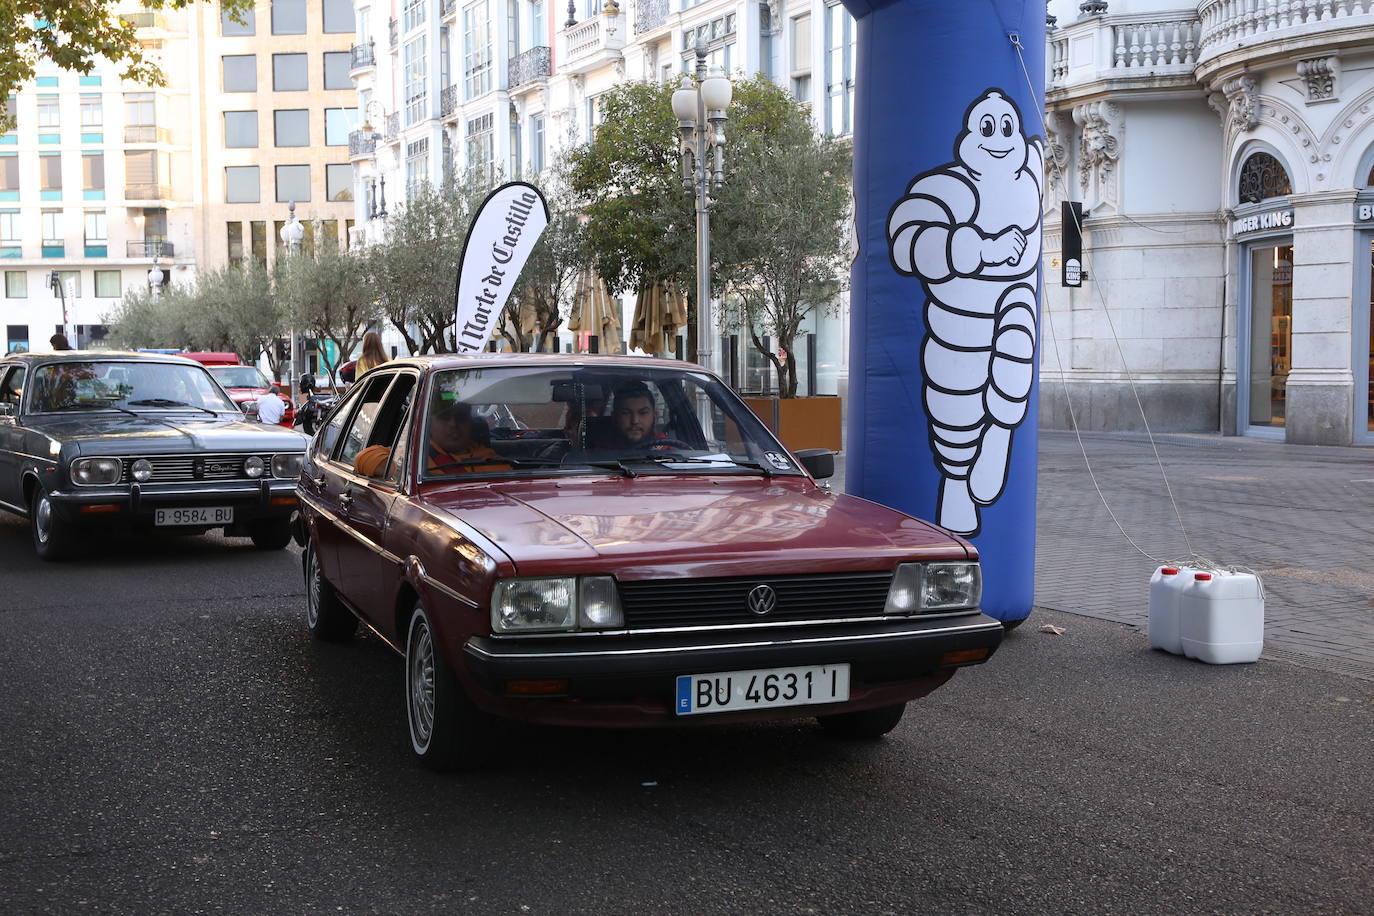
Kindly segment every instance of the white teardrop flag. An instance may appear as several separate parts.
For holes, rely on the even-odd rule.
[[[473,217],[460,260],[455,296],[457,353],[472,353],[483,349],[536,242],[549,222],[548,207],[536,186],[522,182],[512,182],[500,186],[488,195]]]

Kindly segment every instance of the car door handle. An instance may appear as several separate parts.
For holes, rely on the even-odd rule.
[[[317,477],[310,478],[314,485],[322,490],[324,490],[326,483],[326,478],[323,474]]]
[[[350,493],[346,492],[339,495],[339,503],[343,509],[347,510],[351,507],[354,498]]]

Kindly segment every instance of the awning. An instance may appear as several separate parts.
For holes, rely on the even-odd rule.
[[[637,300],[631,335],[631,347],[656,355],[670,352],[665,340],[676,336],[678,329],[686,324],[688,319],[686,302],[677,290],[659,283],[640,291]]]
[[[612,296],[604,281],[592,269],[580,274],[574,292],[573,303],[567,327],[576,334],[590,334],[598,336],[598,350],[602,353],[619,353],[622,347],[621,305],[618,299]]]

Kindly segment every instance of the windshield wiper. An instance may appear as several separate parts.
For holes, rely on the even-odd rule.
[[[602,467],[621,470],[627,477],[638,476],[627,463],[651,463],[659,466],[683,463],[701,463],[715,466],[722,469],[726,467],[738,467],[759,471],[763,476],[771,478],[774,474],[770,469],[761,464],[746,460],[728,459],[724,461],[717,459],[676,455],[669,453],[649,454],[627,456],[611,461],[592,461],[579,463],[595,467]]]
[[[110,409],[118,411],[134,417],[140,417],[138,413],[113,404],[75,403],[64,406],[58,409],[60,411],[72,410],[77,409],[81,410],[92,409]]]
[[[181,401],[162,398],[153,398],[128,401],[124,402],[131,406],[142,406],[166,408],[183,407],[201,411],[217,417],[219,413],[211,409]]]

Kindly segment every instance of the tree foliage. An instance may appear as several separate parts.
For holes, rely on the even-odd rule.
[[[321,364],[334,384],[339,363],[350,355],[370,326],[382,318],[366,258],[330,245],[318,245],[313,252],[288,255],[277,259],[274,285],[289,314],[292,327],[309,337],[334,343],[338,356],[332,360],[326,350],[320,350]]]
[[[129,5],[115,0],[0,0],[0,98],[6,98],[34,79],[37,61],[48,57],[61,69],[89,74],[99,58],[123,65],[122,79],[147,85],[162,85],[165,79],[156,64],[146,59],[136,33],[135,18],[117,16],[115,9]],[[195,0],[139,0],[143,11],[183,10]],[[253,5],[253,0],[217,0],[238,22]],[[11,118],[0,115],[0,129],[12,129]]]

